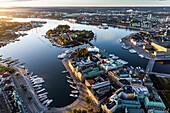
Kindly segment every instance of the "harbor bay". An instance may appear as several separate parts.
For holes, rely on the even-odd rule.
[[[139,31],[133,30],[124,29],[109,27],[109,29],[100,29],[95,26],[89,25],[73,24],[66,21],[50,20],[44,19],[32,19],[34,20],[43,20],[47,21],[47,24],[40,28],[36,28],[25,32],[28,34],[27,36],[19,37],[20,41],[13,43],[11,43],[4,47],[0,48],[0,52],[3,56],[3,58],[11,57],[21,59],[19,60],[27,64],[24,65],[28,68],[28,69],[41,77],[43,77],[45,81],[44,86],[49,94],[49,98],[51,98],[54,100],[51,106],[56,107],[62,107],[70,104],[75,100],[74,98],[70,98],[69,95],[72,90],[67,82],[66,74],[62,74],[62,73],[65,69],[64,65],[63,65],[61,60],[57,58],[57,56],[67,50],[66,48],[61,48],[54,46],[52,46],[51,42],[43,36],[49,28],[54,29],[57,25],[62,24],[68,24],[72,29],[79,30],[91,30],[95,33],[96,37],[91,43],[101,49],[109,53],[112,53],[129,63],[129,65],[136,66],[140,66],[144,68],[146,68],[148,61],[148,60],[140,58],[137,54],[130,54],[128,50],[124,50],[121,43],[119,43],[119,39],[120,39],[130,34]],[[15,19],[15,17],[13,21],[28,21],[33,20],[31,19]],[[65,89],[63,90],[60,89]]]

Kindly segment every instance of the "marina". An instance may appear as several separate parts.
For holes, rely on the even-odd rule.
[[[10,55],[13,59],[17,58],[20,59],[19,63],[15,64],[19,66],[22,62],[25,62],[25,67],[37,74],[44,79],[44,82],[40,83],[33,83],[33,86],[43,84],[43,86],[49,94],[48,97],[53,99],[53,101],[50,105],[53,107],[60,107],[65,106],[71,104],[75,100],[74,98],[70,98],[70,93],[73,89],[68,85],[71,85],[67,83],[67,78],[64,73],[61,72],[65,69],[60,59],[57,59],[58,55],[59,55],[63,53],[68,49],[63,48],[59,48],[55,46],[51,47],[52,44],[46,39],[42,35],[50,28],[55,28],[56,26],[57,25],[61,23],[65,24],[69,24],[72,28],[79,29],[84,29],[93,30],[97,36],[97,40],[95,41],[91,41],[93,44],[102,49],[105,49],[108,53],[112,53],[116,56],[119,56],[118,61],[123,62],[119,60],[119,58],[126,61],[128,61],[123,64],[129,65],[136,66],[141,63],[141,67],[145,68],[148,60],[144,59],[141,59],[138,54],[131,54],[126,50],[125,50],[121,47],[123,43],[117,43],[121,38],[131,33],[136,32],[135,30],[129,30],[117,28],[110,28],[105,30],[103,29],[99,29],[95,26],[92,26],[76,24],[68,23],[65,21],[47,20],[48,24],[45,25],[41,28],[37,28],[38,32],[37,34],[36,29],[27,32],[28,35],[21,38],[22,37],[18,38],[21,40],[14,43],[12,43],[0,49],[1,54],[3,55],[2,58],[8,58]],[[61,88],[66,90],[63,90],[59,92],[54,91],[53,88],[57,89]],[[32,76],[31,71],[28,76]],[[137,59],[134,63],[133,59]],[[135,64],[137,60],[138,64]],[[35,43],[30,43],[33,41]],[[39,52],[41,51],[46,51],[44,52]],[[66,100],[68,101],[62,101],[64,100],[62,99]],[[26,19],[21,19],[24,20],[28,20]],[[72,86],[75,88],[77,87]],[[27,50],[27,52],[24,51]]]

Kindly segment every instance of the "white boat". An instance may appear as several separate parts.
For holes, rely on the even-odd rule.
[[[43,101],[47,99],[49,97],[44,97],[39,100],[42,101]]]
[[[66,71],[62,71],[62,73],[68,73],[68,71],[64,70]]]
[[[43,105],[49,101],[49,99],[46,100],[42,103]]]
[[[102,25],[97,26],[98,28],[103,29],[108,29],[108,25],[106,23],[102,23]]]
[[[34,79],[38,77],[38,75],[35,75],[29,78]]]
[[[71,94],[69,96],[78,98],[77,97],[79,96],[75,94]]]
[[[69,76],[65,76],[69,79],[71,79],[71,77]]]
[[[43,80],[43,78],[38,77],[34,79],[31,79],[32,82],[34,82],[38,80]]]
[[[34,88],[39,87],[43,86],[41,85],[43,84],[41,84],[33,86]]]
[[[57,45],[56,42],[52,42],[54,43],[51,45],[56,46]]]
[[[116,60],[116,61],[124,65],[128,64],[129,63],[123,60],[120,59]]]
[[[90,23],[86,21],[82,21],[81,24],[88,24]]]
[[[133,49],[130,49],[129,52],[131,53],[135,53],[137,52]]]
[[[113,55],[115,54],[109,54],[110,57],[114,60],[118,59],[120,57]]]
[[[75,90],[71,91],[71,93],[79,93],[79,91],[78,90]]]
[[[42,87],[38,87],[34,89],[37,90],[35,91],[42,89]]]
[[[38,94],[39,97],[45,95],[49,94],[47,93],[49,92],[44,92],[46,93]]]
[[[72,50],[67,50],[66,49],[65,54],[68,54],[72,53]]]
[[[119,39],[119,42],[122,43],[122,39]]]
[[[42,80],[39,79],[32,84],[34,85],[44,83],[46,81]]]
[[[40,99],[46,97],[47,97],[47,95],[43,95],[37,98],[39,98]]]
[[[33,74],[33,72],[32,72],[29,74],[30,78]]]
[[[144,55],[140,54],[138,55],[142,58],[144,58]]]
[[[51,98],[46,104],[46,107],[48,107],[53,101]]]
[[[64,53],[60,54],[62,55],[58,55],[58,58],[61,59],[65,58],[66,54]]]
[[[77,88],[70,84],[70,87],[74,89],[78,89]]]
[[[42,92],[45,91],[45,88],[42,89],[36,92],[37,94]]]
[[[129,47],[124,45],[122,45],[122,48],[125,49],[129,49]]]
[[[70,80],[67,80],[68,83],[72,84],[74,83]]]

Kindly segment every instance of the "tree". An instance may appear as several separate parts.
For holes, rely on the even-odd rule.
[[[100,107],[98,107],[97,112],[98,113],[102,113],[103,111],[104,110]]]
[[[90,103],[90,100],[88,96],[85,97],[86,102]]]
[[[26,86],[23,90],[24,90],[25,93],[27,90]]]
[[[88,112],[93,112],[93,110],[94,109],[90,108],[89,107]]]
[[[84,109],[81,109],[81,113],[86,113],[88,112]]]
[[[32,99],[32,97],[28,97],[29,103]]]
[[[16,76],[20,75],[20,73],[18,72],[16,72],[15,75]]]
[[[72,113],[76,113],[77,112],[76,108],[73,108],[72,111]]]
[[[81,109],[79,108],[77,108],[77,112],[75,113],[81,113]]]

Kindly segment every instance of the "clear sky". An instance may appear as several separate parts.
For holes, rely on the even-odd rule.
[[[170,0],[0,0],[0,7],[4,7],[17,6],[170,6]]]

